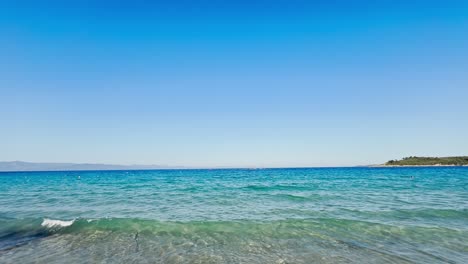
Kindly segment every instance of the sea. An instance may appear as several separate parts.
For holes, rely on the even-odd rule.
[[[235,169],[157,170],[122,171],[0,172],[0,263],[422,263],[468,263],[468,167],[412,167],[392,168],[355,167],[349,168]]]

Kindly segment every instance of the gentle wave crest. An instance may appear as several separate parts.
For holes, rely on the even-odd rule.
[[[41,225],[41,226],[50,228],[65,227],[71,226],[74,222],[76,220],[72,220],[66,221],[63,220],[47,219],[48,218],[44,219]]]

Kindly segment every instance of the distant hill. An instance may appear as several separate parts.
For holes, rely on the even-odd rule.
[[[451,166],[449,165],[455,166],[459,166],[468,165],[468,156],[443,157],[423,157],[409,156],[411,157],[406,157],[400,160],[390,160],[383,165],[390,166]]]
[[[0,162],[0,171],[65,171],[72,171],[95,170],[129,170],[152,169],[166,169],[171,168],[167,166],[151,165],[121,165],[99,164],[91,164],[85,163],[81,164],[75,163],[37,163],[18,161],[12,161],[10,162]]]

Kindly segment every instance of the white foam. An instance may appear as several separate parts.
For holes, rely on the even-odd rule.
[[[44,219],[41,225],[45,227],[51,228],[54,227],[66,227],[71,226],[74,222],[75,220],[66,221],[60,220],[48,219]]]

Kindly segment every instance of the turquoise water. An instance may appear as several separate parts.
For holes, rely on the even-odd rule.
[[[0,263],[81,263],[85,262],[112,263],[468,263],[468,168],[458,167],[438,168],[352,168],[192,170],[60,172],[32,172],[0,173]]]

